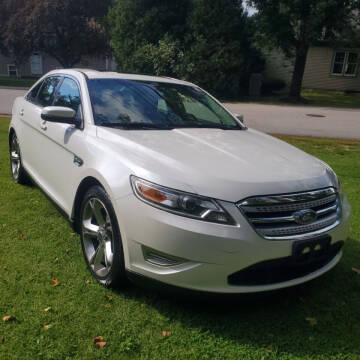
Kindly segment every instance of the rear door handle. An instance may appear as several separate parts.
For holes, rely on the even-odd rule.
[[[41,129],[45,131],[47,130],[46,121],[43,121],[40,126]]]
[[[21,109],[20,112],[20,116],[23,116],[24,114],[24,109]]]

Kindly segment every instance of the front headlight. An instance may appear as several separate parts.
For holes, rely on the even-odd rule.
[[[341,185],[340,181],[338,177],[334,171],[331,167],[327,165],[327,172],[330,179],[333,185],[337,190],[340,194],[341,190]]]
[[[225,224],[234,225],[235,223],[229,214],[213,199],[195,195],[164,187],[142,179],[132,175],[130,178],[133,190],[136,196],[143,201],[161,209],[180,215],[193,218],[200,220]]]

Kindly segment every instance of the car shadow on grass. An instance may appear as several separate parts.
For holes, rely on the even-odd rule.
[[[257,349],[266,349],[275,356],[321,356],[325,359],[332,357],[343,359],[356,359],[360,354],[360,277],[351,267],[360,268],[360,242],[350,238],[346,243],[343,259],[333,270],[319,278],[303,285],[272,293],[264,296],[223,298],[218,296],[213,299],[171,296],[139,288],[133,287],[120,294],[128,298],[146,303],[173,321],[181,322],[184,328],[199,328],[204,332],[210,333],[222,339],[227,338],[233,346],[251,346]]]

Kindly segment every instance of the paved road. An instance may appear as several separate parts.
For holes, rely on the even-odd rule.
[[[298,106],[289,106],[267,105],[251,104],[233,103],[231,104],[225,104],[232,112],[244,115],[245,122],[248,126],[268,133],[307,136],[355,139],[360,139],[360,109],[347,109],[320,107]]]
[[[248,126],[268,133],[336,138],[360,139],[360,109],[345,109],[318,107],[263,105],[239,103],[233,103],[229,104],[225,104],[232,112],[244,115],[245,122]],[[13,101],[17,96],[21,96],[25,94],[26,90],[0,88],[0,114],[10,114]],[[308,116],[309,114],[314,116]]]
[[[13,103],[16,97],[21,96],[23,96],[26,92],[26,90],[22,89],[6,88],[0,87],[0,114],[11,114],[11,111]]]

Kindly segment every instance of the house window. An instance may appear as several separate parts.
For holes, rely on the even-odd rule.
[[[359,61],[359,58],[358,53],[354,52],[344,51],[336,51],[334,57],[332,67],[332,75],[343,76],[352,76],[352,77],[356,76],[357,69]]]
[[[17,77],[18,75],[18,71],[16,66],[12,64],[8,64],[7,66],[8,70],[8,76],[13,76]]]

